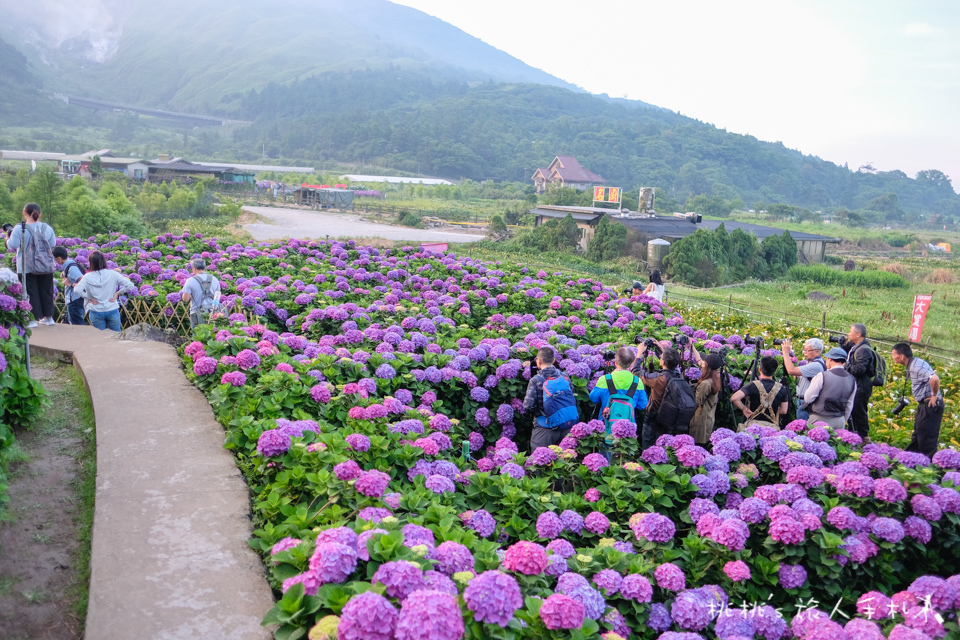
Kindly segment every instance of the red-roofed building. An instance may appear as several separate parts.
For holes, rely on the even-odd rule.
[[[579,190],[585,190],[608,182],[603,177],[582,167],[574,156],[556,156],[547,168],[537,168],[532,177],[538,193],[546,192],[548,184],[555,184],[575,188]]]

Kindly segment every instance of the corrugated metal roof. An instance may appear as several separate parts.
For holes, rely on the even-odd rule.
[[[0,150],[0,158],[7,160],[18,160],[27,161],[34,160],[38,161],[49,160],[58,160],[66,155],[62,153],[38,151]]]
[[[225,168],[232,168],[249,171],[269,171],[289,173],[314,173],[315,169],[308,167],[279,166],[271,165],[237,164],[233,163],[205,162],[206,166]]]
[[[430,185],[453,185],[454,183],[447,180],[436,178],[407,177],[393,176],[381,176],[350,174],[340,175],[340,179],[346,179],[357,182],[384,182],[393,184],[404,183],[408,183]]]
[[[626,225],[650,236],[678,239],[694,233],[701,228],[713,231],[723,224],[727,232],[739,229],[754,235],[760,240],[771,235],[782,234],[784,230],[750,223],[728,220],[705,220],[697,225],[679,218],[667,217],[656,217],[652,218],[617,218]],[[841,239],[825,236],[795,231],[790,231],[790,235],[797,241],[811,240],[829,243],[839,243]]]
[[[563,209],[553,208],[545,208],[540,207],[529,210],[533,215],[554,218],[564,218],[568,215],[572,216],[574,220],[579,221],[591,222],[597,220],[605,214],[603,212],[583,211],[577,211],[572,208]],[[576,208],[579,209],[591,209],[589,208]]]

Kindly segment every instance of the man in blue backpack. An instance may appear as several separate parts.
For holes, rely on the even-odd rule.
[[[522,407],[525,412],[533,410],[534,422],[531,435],[530,448],[531,452],[540,447],[546,447],[557,444],[568,434],[573,425],[579,421],[576,399],[569,378],[554,368],[555,354],[551,347],[543,347],[537,352],[536,365],[539,371],[530,379]]]
[[[601,415],[606,428],[605,445],[613,445],[612,424],[618,420],[627,420],[636,424],[635,411],[645,409],[647,405],[647,396],[639,378],[629,371],[635,359],[634,351],[628,347],[621,347],[615,354],[615,370],[599,379],[589,396],[591,402],[601,405]]]

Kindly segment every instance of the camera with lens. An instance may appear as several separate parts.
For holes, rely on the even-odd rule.
[[[614,360],[616,356],[616,352],[609,349],[602,352],[601,356],[605,362],[610,362]]]
[[[840,334],[836,335],[830,335],[827,340],[831,343],[836,343],[842,347],[847,341],[847,336]]]
[[[724,345],[719,347],[709,349],[709,353],[719,356],[723,363],[727,363],[728,351],[728,347]]]
[[[784,339],[780,338],[775,338],[772,343],[776,346],[780,346],[784,343]]]
[[[672,338],[675,343],[681,345],[687,345],[689,342],[689,337],[684,334],[675,334]]]
[[[760,336],[752,337],[748,335],[743,340],[745,344],[753,345],[758,347],[762,347],[764,343],[764,339]]]
[[[902,411],[911,403],[910,399],[906,397],[901,397],[898,402],[898,403],[891,413],[896,416],[899,416]]]
[[[659,344],[655,339],[638,335],[636,338],[637,344],[641,343],[645,345],[648,351],[651,351],[658,356],[662,355],[662,349]]]
[[[3,232],[9,237],[12,233],[13,227],[10,223],[3,223],[2,228]]]
[[[622,294],[625,295],[630,296],[632,293],[632,289],[631,287],[627,287],[622,290]]]

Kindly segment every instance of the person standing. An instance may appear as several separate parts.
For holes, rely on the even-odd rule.
[[[753,424],[758,424],[779,428],[780,416],[785,415],[789,408],[789,390],[773,378],[779,366],[777,359],[772,356],[763,356],[759,364],[759,379],[745,385],[731,396],[732,403],[742,412],[746,420],[741,426],[741,430]]]
[[[218,279],[211,274],[206,272],[206,261],[200,257],[191,261],[192,275],[184,283],[181,293],[182,301],[190,303],[190,322],[192,328],[208,321],[209,315],[215,311],[219,306],[221,290]]]
[[[784,367],[787,373],[796,378],[796,393],[795,398],[797,419],[809,420],[809,412],[803,407],[805,403],[804,397],[813,377],[827,369],[827,365],[821,355],[824,348],[823,342],[817,338],[811,338],[805,341],[802,350],[803,358],[807,363],[802,365],[794,365],[791,356],[791,345],[789,339],[784,339],[781,345]]]
[[[66,315],[70,325],[84,325],[84,299],[80,296],[75,294],[74,289],[76,285],[82,278],[85,272],[69,255],[67,249],[62,246],[55,246],[53,250],[54,259],[62,271],[62,282],[66,307]]]
[[[645,409],[647,405],[647,396],[639,378],[629,370],[635,358],[633,350],[628,347],[620,347],[615,354],[615,370],[599,379],[589,395],[590,402],[600,405],[601,415],[605,425],[605,441],[608,446],[613,444],[612,423],[617,420],[624,419],[636,424],[636,411]]]
[[[856,323],[851,326],[846,340],[839,345],[848,353],[845,368],[855,378],[857,389],[853,407],[849,420],[852,429],[866,441],[869,437],[869,427],[868,404],[873,391],[873,380],[876,373],[876,359],[872,348],[867,338],[867,330],[864,324]]]
[[[814,376],[805,392],[804,399],[804,406],[808,416],[807,421],[811,425],[819,421],[837,429],[842,428],[850,417],[854,406],[857,388],[856,380],[844,367],[848,354],[841,348],[833,348],[826,355],[827,370]]]
[[[892,347],[892,358],[895,363],[904,365],[911,384],[912,394],[918,405],[914,421],[914,430],[907,451],[919,452],[932,459],[938,448],[938,442],[945,405],[940,388],[940,380],[929,363],[914,356],[910,345],[906,343],[898,343]]]
[[[667,434],[674,435],[672,427],[664,426],[659,418],[660,410],[669,382],[676,378],[680,378],[680,374],[677,370],[681,361],[681,354],[673,348],[663,348],[660,358],[661,372],[649,372],[645,370],[643,365],[647,350],[646,343],[639,346],[631,371],[642,380],[649,399],[641,432],[641,446],[643,450],[653,446],[661,435]],[[681,425],[685,433],[689,425]]]
[[[695,386],[696,411],[691,421],[689,433],[698,445],[705,446],[709,443],[715,422],[715,415],[722,386],[720,374],[723,362],[719,355],[710,353],[702,358],[691,342],[691,352],[693,357],[698,363],[701,375]]]
[[[540,348],[535,359],[538,371],[529,381],[522,407],[524,412],[532,411],[534,419],[531,436],[530,447],[531,453],[540,447],[547,447],[558,444],[568,435],[572,427],[579,419],[576,401],[569,379],[554,368],[555,353],[550,346]]]
[[[118,272],[107,268],[107,260],[100,251],[94,251],[89,254],[90,270],[74,287],[74,294],[82,297],[85,301],[84,305],[89,317],[91,325],[100,330],[121,331],[121,326],[118,300],[120,295],[136,290],[136,286],[127,278]]]
[[[16,263],[18,274],[26,273],[25,283],[34,319],[29,323],[28,328],[34,328],[39,325],[55,325],[53,318],[54,306],[53,295],[54,277],[56,266],[52,251],[56,243],[56,236],[52,227],[41,221],[41,209],[36,203],[27,203],[22,212],[23,222],[12,229],[6,243],[7,250],[17,250]]]

